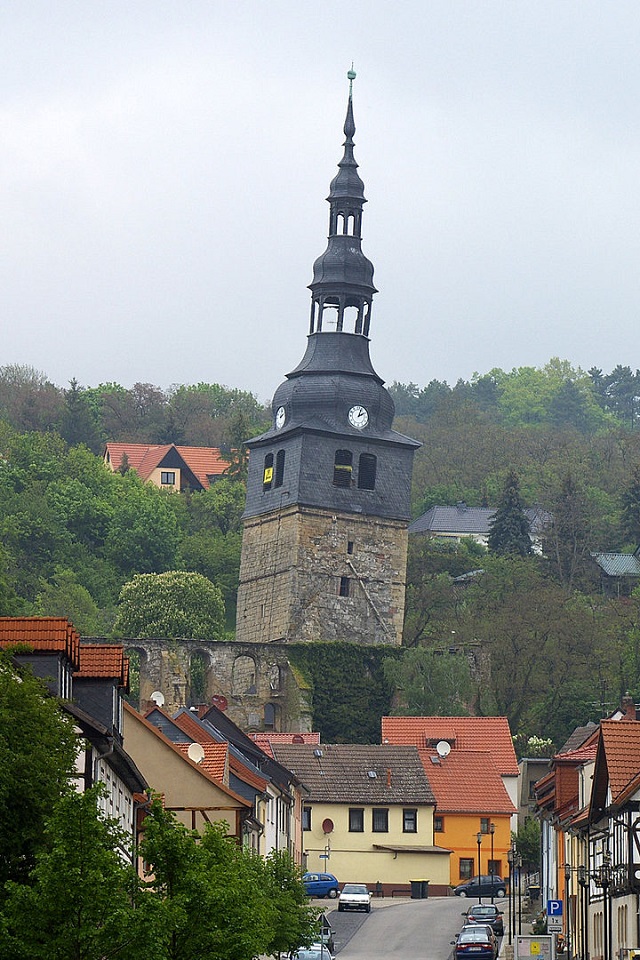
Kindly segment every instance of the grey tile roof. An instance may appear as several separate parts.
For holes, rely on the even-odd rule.
[[[635,554],[607,553],[592,553],[591,556],[606,575],[617,577],[631,576],[640,577],[640,561]]]
[[[432,533],[487,536],[489,532],[491,521],[495,513],[495,508],[477,507],[471,507],[462,502],[454,506],[433,506],[408,526],[409,533],[420,533],[427,532]],[[552,517],[548,512],[538,507],[525,509],[525,513],[530,522],[532,535],[536,535],[550,525]]]
[[[375,745],[340,744],[285,744],[273,743],[272,747],[277,760],[293,772],[310,791],[309,801],[363,804],[435,804],[435,798],[428,781],[416,747],[387,744]]]

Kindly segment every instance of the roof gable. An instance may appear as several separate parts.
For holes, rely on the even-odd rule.
[[[105,458],[113,470],[117,470],[125,455],[131,469],[135,470],[143,480],[147,480],[155,470],[164,465],[177,467],[181,464],[194,476],[203,489],[210,487],[211,479],[222,476],[229,465],[229,461],[222,458],[219,448],[209,447],[178,446],[174,444],[153,445],[113,442],[108,442],[105,446]]]
[[[448,717],[432,716],[430,717],[382,717],[382,743],[411,744],[422,749],[434,747],[439,740],[447,740],[452,748],[452,752],[459,750],[490,752],[494,763],[501,776],[518,776],[518,766],[507,717]]]
[[[594,794],[600,807],[604,806],[607,783],[610,791],[612,805],[620,803],[637,780],[640,770],[640,722],[633,720],[620,720],[602,720],[600,724],[600,741],[594,773]]]
[[[310,802],[375,804],[435,804],[435,798],[415,747],[390,745],[328,744],[323,745],[271,743],[276,759],[291,769],[310,791]]]
[[[486,815],[511,815],[517,811],[510,798],[490,751],[480,751],[453,750],[445,757],[440,757],[435,750],[422,749],[418,751],[436,799],[438,813],[476,813]]]
[[[68,619],[61,617],[0,617],[0,647],[6,648],[19,644],[25,644],[32,648],[34,652],[52,654],[64,654],[75,671],[79,668],[79,658],[80,638],[73,625]]]

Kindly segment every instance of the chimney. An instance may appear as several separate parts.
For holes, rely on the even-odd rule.
[[[392,784],[392,772],[390,768],[387,768],[386,775],[386,782],[387,788],[390,788]]]
[[[627,693],[622,697],[621,708],[624,714],[624,719],[635,720],[637,719],[635,703],[628,690]]]

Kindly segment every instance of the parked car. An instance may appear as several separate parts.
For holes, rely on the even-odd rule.
[[[339,891],[339,884],[337,879],[334,875],[327,873],[316,873],[308,872],[303,875],[302,879],[307,895],[314,897],[323,897],[336,898]]]
[[[371,893],[365,884],[355,883],[346,883],[339,894],[338,905],[338,911],[353,910],[363,910],[370,913],[371,907]]]
[[[453,953],[455,960],[468,960],[472,958],[476,960],[496,960],[497,952],[497,940],[494,935],[486,933],[489,928],[477,927],[464,929],[452,943],[454,947]]]
[[[309,947],[301,947],[296,951],[289,955],[290,960],[336,960],[326,945],[319,944],[313,944]]]
[[[490,924],[494,932],[498,936],[504,936],[503,912],[494,904],[473,904],[462,916],[466,918],[464,923],[469,924],[477,923],[486,924]]]
[[[491,896],[501,898],[506,897],[506,883],[501,877],[494,875],[480,875],[472,878],[461,883],[454,888],[454,894],[463,897],[472,897]]]
[[[496,958],[499,952],[499,945],[498,940],[490,924],[467,924],[462,927],[458,935],[458,936],[469,931],[476,931],[480,930],[492,944],[496,956]]]

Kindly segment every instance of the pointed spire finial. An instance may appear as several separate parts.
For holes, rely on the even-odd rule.
[[[353,98],[352,97],[352,89],[353,81],[356,77],[356,73],[353,68],[353,60],[352,62],[351,69],[347,72],[347,76],[349,80],[349,99]]]

